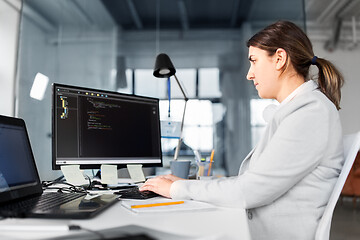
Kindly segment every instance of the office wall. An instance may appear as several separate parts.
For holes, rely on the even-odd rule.
[[[335,51],[331,52],[324,49],[324,42],[322,41],[313,40],[314,53],[318,56],[329,60],[333,62],[343,74],[345,80],[345,84],[342,90],[341,110],[339,111],[342,123],[343,129],[344,134],[354,133],[352,132],[360,131],[360,109],[359,105],[360,101],[360,72],[359,68],[360,56],[360,46],[354,47],[356,48],[350,50],[340,46]]]
[[[14,98],[16,58],[17,50],[18,28],[20,15],[19,11],[21,6],[21,2],[17,0],[9,1],[0,0],[0,68],[0,114],[3,115],[14,116]]]

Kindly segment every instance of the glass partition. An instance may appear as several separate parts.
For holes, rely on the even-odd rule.
[[[26,0],[23,4],[20,32],[18,66],[18,71],[17,115],[26,121],[34,153],[40,174],[42,179],[53,179],[59,172],[51,172],[51,84],[55,82],[85,87],[115,90],[116,77],[111,70],[116,68],[117,42],[117,26],[101,2],[92,0],[84,1],[60,0],[62,1]],[[33,99],[29,95],[37,72],[48,77],[49,81],[46,87],[42,100]]]

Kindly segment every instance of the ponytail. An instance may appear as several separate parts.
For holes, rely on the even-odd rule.
[[[340,90],[344,83],[344,80],[342,75],[336,68],[332,63],[324,59],[316,57],[316,58],[314,56],[313,60],[315,58],[315,63],[312,59],[312,64],[317,66],[319,68],[318,79],[318,84],[320,89],[334,104],[338,110],[340,110],[341,90]]]

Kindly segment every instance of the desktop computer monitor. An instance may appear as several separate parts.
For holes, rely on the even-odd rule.
[[[155,98],[145,97],[101,90],[58,84],[53,84],[52,121],[52,166],[53,170],[59,170],[61,165],[66,165],[79,164],[81,169],[99,169],[102,164],[111,164],[116,165],[120,168],[124,167],[128,164],[141,164],[145,167],[162,166],[161,136],[160,132],[159,109],[159,100]]]

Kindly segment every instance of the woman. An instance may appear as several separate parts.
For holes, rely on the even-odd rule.
[[[248,40],[250,68],[246,78],[252,81],[261,98],[276,99],[280,104],[269,121],[263,137],[258,144],[243,161],[238,176],[209,181],[183,180],[171,175],[161,176],[147,181],[141,189],[154,191],[164,196],[176,199],[193,199],[225,206],[237,206],[247,209],[250,232],[253,239],[302,239],[314,239],[318,223],[322,215],[343,163],[342,131],[338,113],[341,95],[340,90],[344,79],[331,63],[314,55],[310,41],[303,31],[293,23],[285,21],[279,21],[267,27]],[[316,65],[319,70],[317,82],[308,79],[310,65]]]

